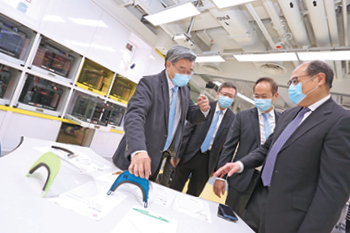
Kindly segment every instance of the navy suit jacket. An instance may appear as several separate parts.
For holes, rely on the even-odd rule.
[[[179,156],[180,160],[180,164],[188,161],[199,151],[201,146],[204,141],[211,124],[213,118],[215,114],[215,109],[218,101],[214,101],[210,102],[211,110],[208,116],[208,120],[196,125],[189,123],[186,124],[184,134],[180,151]],[[226,139],[227,134],[233,122],[235,114],[228,108],[223,118],[216,135],[210,152],[209,165],[207,169],[209,177],[213,173],[217,166],[218,159],[223,145]]]
[[[155,75],[143,77],[137,86],[134,94],[128,103],[127,111],[125,115],[124,126],[125,133],[113,157],[113,161],[121,170],[127,170],[130,164],[130,156],[133,152],[141,150],[147,151],[151,159],[151,172],[154,173],[159,166],[164,146],[167,138],[169,113],[169,93],[168,82],[165,69],[160,73]],[[184,123],[186,119],[194,124],[202,122],[206,119],[199,107],[194,104],[190,98],[190,94],[187,85],[178,89],[178,95],[180,95],[181,113],[180,121],[177,129],[183,132]]]
[[[261,142],[259,120],[258,115],[258,111],[256,107],[250,109],[239,112],[236,115],[235,120],[230,130],[223,148],[218,165],[218,167],[221,167],[232,160],[233,155],[236,150],[237,146],[238,146],[237,152],[234,161],[237,161],[241,159],[252,151],[259,147]],[[229,185],[240,192],[246,191],[254,173],[254,169],[244,169],[246,170],[242,173],[233,174],[228,180]],[[276,124],[281,114],[280,112],[274,111],[275,115]]]
[[[349,197],[350,189],[350,112],[337,104],[330,98],[307,117],[286,142],[278,153],[266,202],[265,227],[266,232],[273,233],[314,233],[330,233],[339,218],[341,211]],[[269,151],[273,144],[301,109],[301,107],[296,107],[286,111],[281,115],[274,132],[265,143],[240,160],[247,169],[256,167],[263,164]]]

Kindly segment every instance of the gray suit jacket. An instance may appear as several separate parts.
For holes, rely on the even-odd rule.
[[[160,73],[155,75],[143,77],[137,86],[134,94],[128,104],[124,122],[124,127],[125,133],[113,157],[113,161],[121,170],[127,170],[130,163],[130,156],[134,151],[143,150],[147,151],[151,159],[151,170],[153,174],[159,166],[163,150],[167,137],[169,113],[169,91],[165,69]],[[195,124],[202,122],[205,118],[199,107],[194,104],[190,98],[190,94],[187,86],[179,88],[178,94],[180,95],[181,113],[180,121],[178,127],[181,133],[184,126],[185,119]]]
[[[243,111],[237,113],[234,123],[231,128],[228,135],[222,151],[218,165],[218,167],[224,166],[228,162],[232,161],[232,157],[238,145],[237,153],[233,161],[238,161],[255,149],[260,146],[260,131],[258,115],[258,111],[256,107]],[[254,173],[254,169],[245,169],[243,173],[235,174],[228,178],[229,185],[235,189],[240,192],[246,191]],[[282,113],[275,111],[274,110],[275,116],[276,123]]]
[[[350,189],[350,112],[338,105],[330,98],[307,117],[285,143],[278,154],[267,198],[265,220],[266,232],[273,233],[314,233],[329,233],[339,218],[341,211],[349,197]],[[284,112],[280,118],[274,132],[265,143],[245,157],[240,160],[247,169],[262,165],[270,149],[285,128],[293,119],[302,108],[296,107]]]
[[[180,151],[179,156],[180,160],[180,164],[188,162],[200,149],[201,146],[204,141],[211,124],[213,118],[215,113],[215,109],[218,101],[214,101],[209,103],[212,110],[208,116],[208,120],[196,125],[189,123],[186,124]],[[233,122],[235,114],[228,108],[223,118],[216,135],[211,149],[208,168],[202,168],[207,169],[209,177],[216,168],[220,152],[224,143],[226,139],[227,134]]]

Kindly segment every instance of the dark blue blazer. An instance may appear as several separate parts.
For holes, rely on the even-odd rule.
[[[215,109],[218,101],[214,101],[210,102],[211,110],[208,116],[208,120],[196,125],[189,123],[186,124],[184,134],[180,151],[179,155],[180,163],[185,163],[191,159],[200,149],[201,146],[204,141],[211,124],[213,118],[215,113]],[[228,108],[223,118],[216,135],[210,152],[209,163],[207,170],[209,176],[213,173],[217,166],[218,159],[223,145],[226,139],[227,134],[233,122],[235,114]]]
[[[128,103],[127,110],[124,122],[124,129],[125,133],[113,157],[113,161],[121,170],[127,170],[130,164],[130,155],[134,152],[140,150],[146,150],[151,159],[151,170],[153,174],[159,166],[164,146],[167,138],[169,113],[169,93],[168,82],[165,69],[160,73],[155,75],[143,77],[137,86],[134,94]],[[181,133],[186,119],[194,124],[202,122],[205,118],[199,107],[192,102],[188,88],[185,86],[179,88],[178,94],[180,95],[181,115],[178,128]]]
[[[230,130],[225,143],[219,160],[218,167],[224,166],[226,163],[231,161],[234,153],[238,145],[238,148],[234,160],[237,161],[241,159],[252,151],[259,147],[261,142],[259,120],[258,115],[258,111],[256,107],[250,109],[239,112],[236,115],[235,120]],[[246,170],[242,173],[235,174],[228,178],[228,181],[231,187],[232,187],[240,192],[245,192],[252,178],[254,173],[254,169],[244,169]],[[274,111],[275,115],[276,124],[281,114],[280,112]]]
[[[266,202],[265,225],[265,231],[271,233],[309,233],[313,232],[322,233],[330,233],[339,218],[341,211],[349,197],[350,189],[350,112],[337,104],[330,98],[307,117],[286,142],[278,153]],[[240,160],[247,169],[256,167],[263,164],[271,147],[286,127],[300,111],[302,107],[295,107],[284,112],[279,119],[274,132],[265,143]]]

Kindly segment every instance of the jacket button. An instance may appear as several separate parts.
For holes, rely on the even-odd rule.
[[[167,135],[164,135],[165,138],[167,138]]]

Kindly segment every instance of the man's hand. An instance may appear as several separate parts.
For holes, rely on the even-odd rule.
[[[201,94],[197,99],[197,103],[201,110],[204,112],[208,111],[210,107],[209,105],[209,101],[207,97],[206,96]]]
[[[222,194],[223,196],[225,192],[225,189],[226,185],[224,180],[222,180],[216,179],[213,186],[213,190],[216,195],[217,195],[220,199]]]
[[[136,176],[141,176],[139,177],[148,179],[151,174],[151,160],[149,156],[146,152],[141,152],[139,153],[138,153],[132,158],[131,163],[128,170],[129,170],[130,173],[135,175]]]
[[[218,177],[222,178],[225,174],[228,174],[229,177],[233,175],[233,174],[238,172],[242,169],[241,168],[239,164],[235,162],[236,163],[228,163],[220,168],[215,172],[215,176]]]

